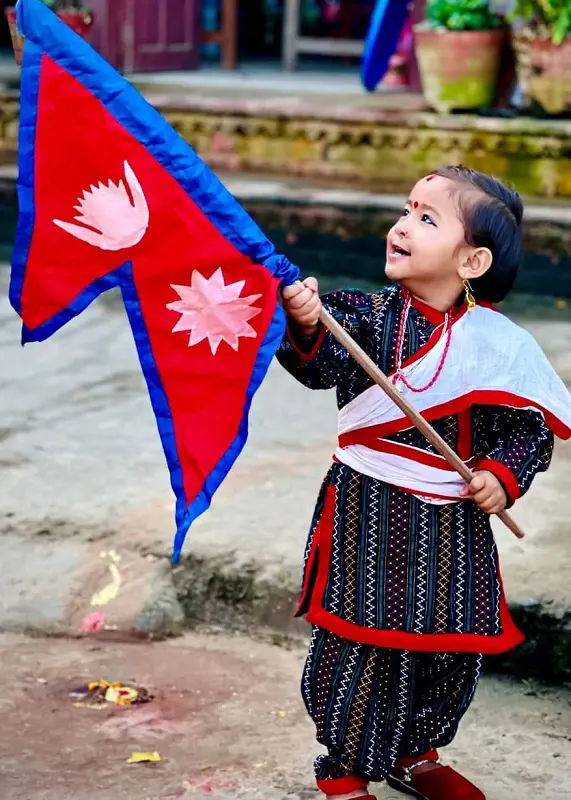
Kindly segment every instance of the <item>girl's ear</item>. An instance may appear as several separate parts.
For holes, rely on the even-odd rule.
[[[486,273],[492,267],[493,257],[491,251],[487,248],[482,247],[473,250],[470,256],[462,262],[459,272],[460,277],[464,280],[470,281],[480,277]]]

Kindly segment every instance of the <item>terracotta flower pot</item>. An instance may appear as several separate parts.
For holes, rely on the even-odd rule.
[[[75,32],[79,35],[85,38],[93,23],[93,15],[91,11],[84,9],[69,9],[56,12],[59,18],[63,21]],[[24,40],[17,28],[17,22],[16,11],[14,7],[6,7],[5,14],[9,27],[16,63],[20,66],[22,61]]]
[[[420,25],[414,28],[416,53],[424,95],[428,103],[436,110],[444,113],[454,110],[467,110],[492,106],[495,97],[498,83],[502,49],[504,42],[505,33],[502,29],[487,31],[464,31],[432,30]]]
[[[568,36],[561,45],[554,45],[548,38],[536,38],[531,41],[529,47],[529,55],[530,63],[529,67],[528,88],[530,98],[539,104],[549,114],[560,114],[571,109],[571,36]]]

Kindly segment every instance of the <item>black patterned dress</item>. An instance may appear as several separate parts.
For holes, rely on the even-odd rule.
[[[450,742],[475,690],[482,653],[498,653],[510,649],[523,639],[509,615],[503,592],[496,549],[488,516],[470,502],[431,504],[404,490],[359,473],[343,463],[333,463],[320,490],[307,544],[302,594],[298,611],[315,627],[302,685],[305,703],[318,728],[318,739],[328,747],[329,755],[318,759],[315,772],[329,793],[343,792],[353,779],[382,780],[399,756],[420,754]],[[434,428],[464,460],[477,456],[479,469],[490,470],[502,483],[511,504],[528,489],[535,475],[550,465],[554,437],[539,413],[498,406],[474,406],[459,414],[434,421]],[[386,374],[395,370],[398,333],[405,303],[402,293],[396,287],[371,295],[357,291],[341,291],[323,297],[324,305]],[[336,389],[339,409],[371,386],[371,380],[329,333],[322,330],[314,341],[301,340],[292,325],[278,352],[278,360],[297,380],[311,389]],[[404,338],[404,358],[411,356],[426,343],[445,315],[415,301],[409,313]],[[413,427],[387,438],[434,453],[433,448]]]

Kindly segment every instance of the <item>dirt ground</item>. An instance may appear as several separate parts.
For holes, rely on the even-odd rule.
[[[220,800],[307,800],[318,797],[312,778],[311,763],[318,750],[297,689],[304,652],[228,634],[195,633],[178,640],[152,644],[103,643],[91,640],[31,639],[8,634],[0,636],[3,690],[0,696],[0,799],[5,800],[167,800],[214,797]],[[571,693],[486,677],[458,737],[444,755],[449,764],[458,765],[486,791],[488,800],[552,800],[571,797],[567,776],[571,770]],[[75,706],[70,690],[96,678],[137,682],[155,692],[155,700],[139,707],[95,709]],[[162,759],[159,764],[126,764],[134,751],[159,752]],[[380,785],[375,793],[385,800],[400,797]]]

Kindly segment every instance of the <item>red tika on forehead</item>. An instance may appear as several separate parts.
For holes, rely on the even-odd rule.
[[[434,175],[431,175],[426,178],[426,180],[427,182],[432,180],[436,177],[438,176]]]
[[[414,207],[415,209],[418,208],[419,204],[418,201],[415,201],[414,203]]]

